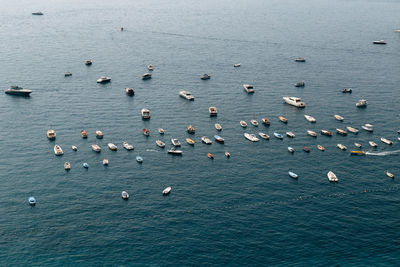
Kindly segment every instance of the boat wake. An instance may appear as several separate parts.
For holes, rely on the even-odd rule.
[[[159,152],[157,150],[151,149],[146,149],[147,152]]]
[[[396,154],[400,153],[400,150],[396,150],[394,151],[378,152],[377,153],[373,152],[366,152],[366,155],[381,156],[385,156],[389,155]]]

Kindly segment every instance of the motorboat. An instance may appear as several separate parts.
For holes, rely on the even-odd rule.
[[[111,81],[111,78],[110,77],[102,76],[98,79],[97,78],[97,83],[107,83]]]
[[[261,120],[263,124],[269,126],[270,124],[270,119],[268,118],[262,118]]]
[[[98,153],[101,152],[101,147],[99,145],[95,144],[91,144],[91,148],[93,151]]]
[[[167,151],[168,154],[177,155],[182,155],[183,153],[183,151],[181,150],[177,150],[174,148],[172,148]]]
[[[305,82],[303,80],[301,81],[300,81],[294,84],[295,87],[304,87],[305,86]]]
[[[355,145],[356,147],[361,148],[362,146],[362,145],[358,143],[354,143],[354,147]]]
[[[254,134],[244,133],[244,137],[250,141],[253,142],[255,142],[259,141],[259,137],[258,139]]]
[[[72,72],[68,72],[64,74],[65,77],[69,77],[72,76]]]
[[[387,43],[383,40],[377,40],[373,41],[373,44],[386,45]]]
[[[144,128],[143,130],[142,128],[142,132],[145,136],[149,136],[150,135],[150,131],[148,129]]]
[[[136,157],[136,161],[139,163],[142,163],[143,162],[143,158],[141,156],[137,155]]]
[[[356,134],[358,134],[359,130],[355,128],[348,126],[345,128],[350,132]]]
[[[302,57],[297,57],[299,58],[295,58],[295,62],[306,62],[306,59]]]
[[[73,151],[77,151],[78,149],[75,145],[71,145],[73,146],[71,147]]]
[[[152,74],[150,73],[146,73],[142,75],[142,80],[147,80],[152,78]]]
[[[104,158],[102,164],[103,162],[103,165],[107,166],[109,164],[109,160],[106,158]]]
[[[33,12],[32,15],[36,15],[40,16],[44,14],[41,12]]]
[[[342,144],[337,144],[337,147],[342,150],[347,150],[347,147]]]
[[[332,132],[325,130],[321,130],[321,134],[324,135],[328,136],[332,136]]]
[[[338,182],[338,179],[336,175],[331,171],[330,170],[327,174],[328,180],[331,182]]]
[[[195,133],[195,129],[192,125],[188,125],[190,126],[187,126],[187,132],[190,134],[194,134]]]
[[[339,121],[343,121],[345,119],[341,116],[336,114],[335,116],[334,114],[335,119]]]
[[[244,128],[248,127],[247,126],[247,123],[246,122],[242,120],[241,122],[240,120],[240,125]]]
[[[317,120],[313,117],[308,115],[304,115],[305,119],[310,122],[313,123],[317,122],[315,121]]]
[[[256,120],[252,120],[250,121],[253,126],[258,127],[259,124],[258,123]]]
[[[223,144],[224,142],[224,138],[220,137],[222,136],[214,135],[214,138],[216,142]]]
[[[63,151],[60,146],[56,144],[53,149],[56,156],[60,156],[63,155]]]
[[[279,120],[284,123],[287,123],[288,121],[288,119],[282,116],[278,116]]]
[[[185,142],[186,140],[187,144],[192,145],[196,144],[195,143],[195,141],[193,139],[189,138],[185,138]]]
[[[32,92],[33,91],[29,89],[25,89],[21,87],[13,85],[8,89],[5,92],[5,93],[10,95],[25,96],[29,96]]]
[[[116,145],[112,143],[108,143],[108,146],[110,150],[115,151],[117,150],[117,146]]]
[[[207,157],[211,159],[214,159],[214,155],[211,153],[207,153]]]
[[[352,93],[352,88],[343,88],[342,91],[342,93]]]
[[[65,162],[64,165],[64,169],[66,170],[70,170],[71,169],[71,165],[70,162]]]
[[[395,178],[394,174],[387,171],[385,171],[385,173],[388,177],[393,179],[394,178]]]
[[[191,101],[192,101],[196,98],[190,93],[192,92],[181,90],[180,89],[179,94],[181,97]]]
[[[221,131],[222,130],[222,126],[218,123],[215,124],[215,129],[219,131]]]
[[[207,74],[203,74],[203,76],[202,74],[200,78],[202,79],[200,80],[207,80],[211,78],[211,76]]]
[[[262,132],[260,132],[258,133],[260,137],[266,140],[269,140],[270,138],[270,136]]]
[[[208,138],[206,136],[202,136],[204,137],[201,137],[202,142],[209,145],[210,144],[212,144],[212,141]]]
[[[48,139],[51,140],[55,140],[56,138],[56,133],[53,129],[49,129],[46,134]]]
[[[131,151],[129,150],[134,150],[134,149],[133,145],[130,144],[125,141],[123,142],[123,146],[126,150]]]
[[[393,144],[393,142],[383,137],[380,138],[381,142],[382,142],[386,144],[391,145]]]
[[[125,88],[125,93],[130,96],[133,96],[135,93],[133,88]]]
[[[173,139],[172,137],[171,142],[174,147],[180,147],[181,145],[180,141],[178,139],[174,138]]]
[[[303,151],[307,153],[310,153],[310,149],[308,147],[304,146],[303,147]]]
[[[362,128],[362,129],[369,132],[373,132],[373,128],[372,127],[368,127],[364,125],[360,127]]]
[[[153,69],[154,69],[152,64],[149,64],[147,68],[148,68],[149,71],[153,71]]]
[[[85,130],[81,130],[81,133],[80,131],[82,138],[85,138],[85,140],[88,136],[87,131]]]
[[[159,134],[163,135],[165,133],[164,129],[160,128],[158,128],[158,130]]]
[[[93,61],[91,60],[86,60],[85,63],[86,66],[88,66],[92,65]]]
[[[282,140],[283,139],[283,135],[279,134],[281,133],[274,132],[273,134],[277,139],[281,139]]]
[[[98,130],[96,132],[96,138],[101,139],[103,138],[103,134],[102,131]]]
[[[294,153],[295,150],[293,150],[295,149],[289,146],[287,149],[288,149],[288,152],[293,153]]]
[[[129,198],[129,194],[125,191],[123,191],[121,192],[121,196],[124,200],[128,200]]]
[[[311,130],[307,130],[307,134],[310,136],[315,137],[317,137],[317,133]]]
[[[356,107],[366,107],[367,105],[367,100],[362,99],[360,100],[356,103]]]
[[[35,197],[32,196],[28,198],[28,201],[29,205],[33,206],[36,205],[36,201]]]
[[[143,119],[150,119],[150,113],[149,109],[145,108],[144,107],[141,111],[142,120]]]
[[[89,168],[89,164],[87,163],[83,163],[82,167],[83,165],[83,168],[88,169]]]
[[[367,153],[364,151],[360,151],[352,150],[351,153],[351,155],[364,155]]]
[[[317,148],[321,151],[325,151],[325,148],[323,146],[319,145],[317,145]]]
[[[235,69],[236,68],[241,66],[241,64],[239,63],[235,63],[237,64],[234,64]]]
[[[249,84],[243,84],[243,86],[244,90],[248,93],[254,93],[255,91],[253,86]]]
[[[163,148],[165,147],[165,143],[160,140],[156,140],[156,143],[158,147]]]
[[[216,116],[217,116],[218,112],[216,107],[209,107],[209,113],[211,117]]]
[[[165,188],[162,192],[163,195],[168,195],[170,192],[172,188],[169,186]]]
[[[289,171],[288,173],[291,178],[296,179],[298,178],[298,175],[296,173]]]
[[[227,158],[230,158],[230,153],[226,151],[225,153],[224,153]]]
[[[287,134],[286,135],[291,138],[294,138],[295,136],[295,134],[293,132],[289,131],[285,133]]]
[[[300,108],[304,108],[306,106],[304,102],[301,101],[301,98],[297,97],[289,97],[285,96],[287,97],[283,97],[283,99],[287,104]]]
[[[371,147],[377,147],[378,146],[375,142],[371,141],[368,142]]]
[[[337,134],[339,134],[345,136],[347,135],[347,132],[344,130],[337,128],[336,129]]]

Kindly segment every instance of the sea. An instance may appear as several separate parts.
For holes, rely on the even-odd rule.
[[[34,90],[29,98],[0,94],[0,266],[347,266],[397,266],[400,259],[400,165],[400,143],[397,132],[400,128],[400,32],[400,2],[392,0],[114,0],[0,1],[0,87],[3,92],[13,84]],[[178,138],[182,144],[183,156],[167,155],[171,138]],[[283,103],[283,96],[298,96],[307,104],[303,110]],[[271,139],[252,143],[244,138],[244,133],[269,134]],[[200,137],[206,136],[213,140],[216,134],[225,138],[225,144],[204,145]],[[335,129],[351,126],[360,130],[359,134],[337,135]],[[361,143],[368,156],[350,156],[350,150],[356,149],[354,142]],[[305,131],[332,130],[333,136],[309,137]],[[280,140],[273,137],[274,131],[283,134],[292,130],[297,137]],[[196,98],[189,102],[178,95],[178,90],[189,90]],[[149,64],[153,64],[152,80],[141,80]],[[246,83],[254,85],[255,93],[249,96],[241,86]],[[143,121],[140,113],[144,107],[150,110],[151,120]],[[57,132],[56,141],[48,141],[46,131],[51,128]],[[56,143],[62,147],[65,155],[57,157],[52,150]],[[102,75],[112,77],[111,83],[99,84],[95,81]],[[339,183],[329,183],[327,176],[330,170],[339,178]],[[354,105],[360,98],[368,101],[367,108],[358,108]],[[218,117],[209,117],[209,106],[218,107]],[[133,145],[133,152],[122,149],[123,140]],[[101,154],[91,151],[90,144],[101,145]],[[373,133],[360,129],[366,123],[373,124]],[[125,87],[134,87],[135,96],[125,95]],[[167,144],[163,150],[154,144],[158,138]],[[193,125],[196,131],[193,136],[186,132],[187,125]],[[312,115],[318,122],[310,124],[303,115]],[[123,200],[120,193],[125,190],[131,195],[128,201]],[[271,119],[270,127],[260,124],[263,117]],[[171,194],[163,197],[162,189],[172,186]],[[195,146],[186,145],[185,137],[195,139]],[[393,140],[393,146],[380,142],[381,137]],[[36,207],[28,204],[29,196],[37,198]],[[373,45],[372,40],[386,40],[387,45]],[[108,150],[107,143],[117,144],[118,151]],[[80,137],[81,129],[89,131],[87,140]],[[96,139],[95,130],[103,131],[104,139]],[[219,133],[215,130],[214,123],[220,123],[224,129]],[[288,170],[298,174],[298,180],[289,178]],[[204,72],[212,76],[208,81],[199,79]],[[292,84],[305,80],[305,87],[297,88]],[[62,164],[71,162],[71,171],[65,171]],[[289,121],[285,125],[277,119],[280,114]],[[142,128],[150,129],[150,137],[142,135]],[[354,89],[351,94],[341,93],[344,87]],[[258,128],[249,124],[252,118],[259,121]],[[296,57],[305,57],[306,63],[294,62]],[[335,146],[340,143],[348,147],[346,152]],[[391,171],[397,177],[390,179],[384,172]],[[334,114],[344,116],[343,122],[335,120]],[[138,154],[144,159],[142,165],[135,161]],[[377,142],[378,148],[369,147],[368,141]],[[248,123],[247,129],[239,126],[242,119]],[[94,62],[90,67],[83,64],[88,58]],[[109,166],[101,165],[104,158],[109,158]],[[326,148],[323,153],[317,149],[318,143]],[[295,149],[293,155],[287,152],[288,145]],[[35,16],[30,13],[42,11],[44,16]],[[157,128],[165,129],[165,135],[158,134]],[[305,153],[302,146],[310,147],[311,153]],[[207,153],[215,154],[213,161],[207,157]],[[81,167],[84,162],[89,164],[88,170]],[[64,77],[65,72],[72,72],[72,77]]]

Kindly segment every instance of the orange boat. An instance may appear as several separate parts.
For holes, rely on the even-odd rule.
[[[208,158],[213,159],[214,159],[214,155],[211,153],[207,153]]]
[[[148,129],[144,128],[142,131],[145,136],[149,136],[150,132]]]
[[[87,131],[85,130],[81,130],[81,135],[83,138],[87,138],[88,136],[87,135]]]

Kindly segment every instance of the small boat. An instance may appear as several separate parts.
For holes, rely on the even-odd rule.
[[[116,145],[112,143],[108,143],[108,146],[110,150],[115,151],[117,150],[117,146]]]
[[[381,142],[382,142],[386,144],[391,145],[393,144],[393,142],[383,137],[380,138]]]
[[[86,66],[88,66],[92,65],[93,61],[91,60],[86,60],[85,63]]]
[[[336,114],[335,116],[334,114],[335,119],[339,121],[343,121],[345,119],[341,116]]]
[[[293,106],[300,108],[304,108],[306,105],[305,103],[301,101],[301,98],[297,97],[289,97],[285,96],[287,97],[283,97],[283,99],[285,102],[286,103]]]
[[[394,174],[387,171],[385,171],[385,173],[388,177],[393,179],[394,178],[395,178]]]
[[[293,150],[295,149],[289,146],[287,149],[288,149],[288,152],[293,153],[294,153],[295,150]]]
[[[328,180],[331,182],[338,182],[338,179],[336,175],[331,171],[330,170],[327,174]]]
[[[177,150],[174,148],[170,148],[172,149],[169,149],[167,153],[169,154],[178,155],[182,155],[183,151],[181,150]]]
[[[317,137],[317,133],[313,131],[309,130],[307,130],[307,134],[310,136],[315,137]]]
[[[123,191],[121,192],[121,196],[124,200],[128,200],[129,198],[129,194],[125,191]]]
[[[269,140],[270,138],[270,136],[262,132],[260,132],[258,133],[260,137],[266,140]]]
[[[222,130],[222,126],[218,123],[215,124],[215,129],[219,131],[221,131]]]
[[[373,132],[373,128],[372,127],[368,127],[364,125],[360,127],[362,128],[362,129],[369,132]]]
[[[377,40],[373,41],[373,44],[386,45],[387,43],[383,40]]]
[[[83,168],[88,169],[89,168],[89,164],[87,163],[83,163],[82,167],[83,165]]]
[[[362,145],[358,143],[354,143],[355,146],[359,148],[363,147],[362,146]]]
[[[342,150],[347,150],[347,147],[342,144],[337,144],[337,147]]]
[[[87,131],[85,130],[81,130],[81,133],[80,131],[82,138],[87,138],[88,136]]]
[[[317,120],[313,117],[308,115],[304,115],[305,119],[310,122],[313,123],[317,122],[315,121]]]
[[[102,76],[98,79],[97,78],[97,83],[107,83],[111,81],[111,78],[110,77]]]
[[[286,135],[291,138],[294,138],[295,136],[295,134],[293,132],[289,131],[285,133],[287,134]]]
[[[296,173],[289,171],[288,173],[291,178],[296,179],[298,178],[298,175]]]
[[[160,140],[156,140],[156,145],[160,147],[160,148],[164,148],[165,147],[165,143]]]
[[[104,158],[103,161],[103,165],[105,165],[105,166],[109,164],[109,160],[106,158]]]
[[[36,15],[40,16],[44,14],[41,12],[33,12],[32,15]]]
[[[102,131],[98,130],[96,132],[96,138],[101,139],[103,138],[103,134]]]
[[[136,157],[136,161],[139,163],[142,163],[143,162],[143,158],[141,156],[137,155]]]
[[[142,128],[142,132],[145,136],[149,136],[150,135],[150,131],[148,129],[144,128],[143,130]]]
[[[174,147],[180,147],[181,145],[180,141],[178,139],[174,138],[173,139],[172,137],[171,142]]]
[[[308,147],[304,146],[303,147],[303,151],[307,152],[305,153],[310,153],[310,149]]]
[[[158,130],[159,134],[163,135],[165,133],[164,129],[160,128],[158,128]]]
[[[371,141],[369,141],[369,145],[372,147],[377,147],[378,146],[375,142]]]
[[[207,153],[207,157],[211,159],[214,159],[214,155],[211,153]]]
[[[367,153],[364,151],[360,151],[352,150],[351,153],[351,155],[364,155]]]
[[[200,80],[207,80],[211,78],[211,76],[207,74],[203,74],[203,76],[202,74],[200,78],[202,79]]]
[[[245,133],[244,134],[245,138],[252,142],[256,142],[260,140],[253,134]]]
[[[123,146],[126,150],[131,151],[129,150],[134,150],[134,149],[133,145],[130,144],[125,141],[123,142]]]
[[[73,151],[77,151],[78,149],[76,146],[72,145],[72,147],[71,147]]]
[[[100,146],[96,144],[92,144],[91,147],[93,151],[98,153],[101,152],[101,147]]]
[[[360,100],[356,103],[356,107],[362,108],[360,107],[366,107],[367,105],[367,101],[363,99]]]
[[[282,135],[279,133],[275,132],[273,133],[274,135],[277,139],[281,139],[282,140],[283,139],[283,135]]]
[[[339,134],[345,136],[347,135],[347,132],[344,130],[337,128],[336,129],[337,134]]]
[[[192,125],[188,125],[190,126],[187,126],[187,132],[190,134],[194,134],[195,133],[195,129]]]
[[[56,133],[53,129],[49,129],[46,134],[48,139],[51,140],[55,140],[56,138]]]
[[[400,130],[398,130],[397,133],[400,134]]]
[[[348,126],[345,128],[350,132],[356,134],[360,131],[359,130],[355,128]]]
[[[187,144],[192,145],[196,144],[195,143],[195,141],[190,138],[186,138],[185,141],[186,139]]]
[[[65,72],[65,77],[69,77],[72,76],[72,72],[67,72],[66,74]]]
[[[328,136],[332,136],[332,133],[329,131],[325,130],[321,130],[321,134],[324,135]]]
[[[343,88],[342,91],[342,93],[352,93],[352,88]]]
[[[317,148],[321,151],[325,151],[325,148],[323,146],[319,145],[317,145]]]
[[[235,69],[236,68],[241,66],[241,64],[239,63],[235,63],[237,64],[234,64]]]
[[[288,121],[288,119],[282,116],[278,116],[279,120],[284,123],[287,123]]]
[[[32,92],[33,91],[29,89],[25,89],[21,87],[17,86],[13,85],[15,86],[12,86],[4,92],[7,94],[11,95],[24,96],[28,97]]]
[[[36,199],[32,196],[28,198],[28,201],[29,205],[33,206],[36,205]]]
[[[255,91],[253,86],[249,84],[243,84],[243,86],[244,90],[248,93],[254,93]]]
[[[70,170],[71,169],[71,165],[70,162],[65,162],[64,165],[64,169],[66,170]]]
[[[209,111],[210,117],[217,116],[218,112],[216,107],[209,107]]]
[[[366,123],[364,126],[371,128],[373,128],[373,125],[372,124]]]
[[[253,126],[258,127],[259,124],[258,123],[256,120],[252,120],[250,121]]]
[[[230,158],[230,153],[226,151],[225,154],[226,157],[229,158]]]
[[[305,82],[303,80],[301,81],[300,81],[294,84],[295,87],[304,87],[305,86]]]
[[[125,93],[130,96],[133,96],[135,93],[133,88],[125,88]]]
[[[241,122],[240,120],[240,125],[244,128],[248,127],[247,126],[247,123],[246,122],[242,120]]]
[[[172,188],[170,187],[166,187],[162,192],[163,195],[168,195],[170,192]]]
[[[270,123],[270,119],[268,118],[262,118],[261,120],[264,125],[268,125],[269,127]]]
[[[144,108],[141,110],[141,113],[142,119],[150,119],[150,111],[148,109]]]
[[[206,136],[202,136],[204,137],[201,137],[202,142],[206,144],[212,144],[212,141],[208,138]]]
[[[196,98],[190,93],[192,92],[182,90],[180,92],[179,90],[179,95],[183,98],[184,98],[188,100],[192,101]]]
[[[299,58],[295,58],[295,62],[306,62],[306,59],[302,57],[297,57]]]
[[[146,73],[142,75],[142,80],[147,80],[152,78],[152,74],[150,73]]]
[[[216,142],[223,144],[224,142],[224,138],[220,137],[222,136],[214,135],[214,138]]]
[[[153,71],[153,65],[151,64],[149,64],[147,68],[148,68],[149,71]]]
[[[56,156],[60,156],[63,155],[63,151],[59,145],[55,145],[53,151],[54,149],[54,152]]]

